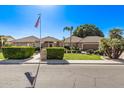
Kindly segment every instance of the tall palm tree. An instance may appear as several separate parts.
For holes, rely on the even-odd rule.
[[[65,43],[65,37],[63,37],[63,48],[65,46],[64,41]]]
[[[72,41],[71,43],[72,39],[72,36],[73,26],[69,27],[68,26],[64,27],[63,31],[65,31],[65,30],[70,32],[70,47],[72,50]]]

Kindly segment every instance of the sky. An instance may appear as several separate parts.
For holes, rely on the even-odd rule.
[[[73,5],[54,5],[34,6],[36,5],[30,6],[20,6],[10,5],[2,6],[1,4],[0,9],[0,35],[10,35],[17,39],[20,38],[33,35],[39,37],[39,28],[35,28],[34,26],[38,17],[39,12],[40,13],[42,14],[41,19],[41,33],[42,37],[49,36],[55,37],[56,38],[61,39],[64,37],[69,37],[69,32],[63,32],[63,28],[66,26],[72,26],[75,28],[80,25],[85,24],[94,24],[104,33],[105,37],[108,37],[109,31],[110,29],[115,28],[119,28],[123,29],[124,27],[124,6],[114,6],[107,5],[109,6],[102,5],[104,6],[98,5]]]

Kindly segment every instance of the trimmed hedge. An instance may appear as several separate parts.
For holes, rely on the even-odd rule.
[[[64,55],[64,48],[62,47],[50,47],[48,48],[47,49],[47,59],[63,59]]]
[[[3,56],[8,59],[23,59],[31,57],[35,51],[35,48],[31,47],[23,46],[15,46],[13,47],[4,47],[2,48]]]

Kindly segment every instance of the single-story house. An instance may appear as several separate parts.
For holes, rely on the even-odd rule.
[[[40,39],[34,36],[27,36],[29,37],[19,38],[21,39],[16,39],[11,41],[14,45],[19,46],[27,46],[40,47]],[[53,37],[47,36],[48,37],[41,38],[41,46],[44,47],[52,47],[59,46],[59,41],[61,41]]]
[[[16,39],[11,41],[12,43],[13,44],[17,46],[30,46],[39,47],[39,38],[38,38],[34,36],[27,36],[29,37],[19,38],[21,39]]]
[[[82,44],[82,48],[83,50],[92,49],[98,49],[99,47],[100,41],[102,38],[103,37],[95,36],[88,36],[86,37],[81,40]]]
[[[71,41],[72,47],[75,47],[82,48],[82,41],[81,43],[82,39],[82,38],[75,36],[71,36]],[[64,42],[64,46],[70,46],[70,37],[66,38],[65,38]]]
[[[15,39],[11,36],[0,35],[0,41],[3,42],[0,44],[4,44],[3,43],[6,44],[11,44],[10,40],[11,41]],[[4,43],[4,41],[5,41],[5,42]]]
[[[48,37],[41,38],[41,46],[44,47],[52,47],[61,46],[59,44],[60,40],[53,37],[47,36]]]
[[[72,47],[77,47],[82,50],[93,49],[98,49],[100,40],[102,37],[96,36],[88,36],[84,38],[82,38],[75,36],[71,36]],[[54,47],[58,46],[59,47],[66,46],[70,46],[70,37],[63,39],[65,40],[60,40],[56,38],[50,36],[46,36],[48,37],[41,38],[41,46],[44,47]],[[40,47],[40,39],[34,36],[28,36],[30,37],[25,37],[20,39],[16,39],[11,41],[14,45],[19,46],[29,46]]]
[[[95,36],[88,36],[84,38],[77,37],[75,36],[71,36],[72,47],[77,47],[82,50],[93,49],[98,49],[99,47],[100,39],[103,37]],[[69,46],[70,44],[70,37],[69,37],[67,38],[66,38],[64,42],[65,46]]]

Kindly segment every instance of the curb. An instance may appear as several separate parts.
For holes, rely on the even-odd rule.
[[[49,65],[69,65],[74,64],[72,65],[76,64],[87,65],[124,65],[124,63],[51,63],[41,62],[40,64],[44,64]],[[0,65],[15,65],[20,64],[18,65],[29,64],[39,64],[38,61],[37,63],[35,62],[36,63],[29,62],[27,63],[19,62],[0,62]]]

